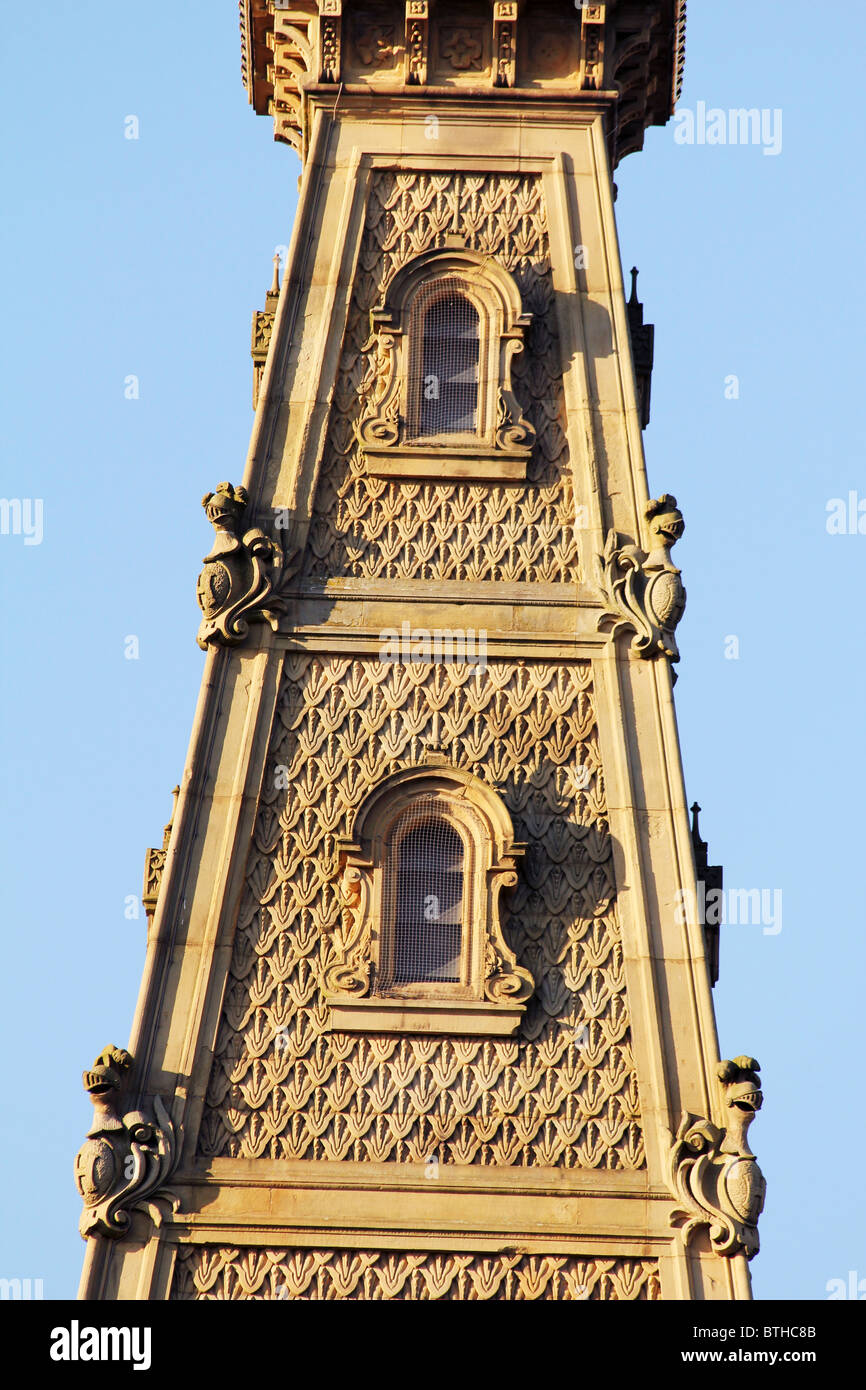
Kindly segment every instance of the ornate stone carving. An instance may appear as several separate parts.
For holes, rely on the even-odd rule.
[[[366,67],[374,69],[392,66],[395,58],[395,29],[393,25],[359,22],[355,35],[355,49],[362,64]]]
[[[370,932],[370,888],[369,873],[372,867],[369,861],[349,860],[344,854],[338,889],[340,903],[339,924],[334,931],[332,946],[334,958],[324,973],[324,986],[327,994],[362,997],[369,992],[371,967]],[[329,931],[332,925],[323,922],[324,931]]]
[[[252,17],[252,35],[259,61],[265,60],[264,82],[254,83],[258,90],[254,95],[255,110],[273,113],[275,139],[288,143],[304,159],[305,143],[300,86],[306,80],[316,76],[315,34],[318,21],[318,7],[315,0],[288,0],[278,8],[274,7],[269,21],[258,11],[258,0],[250,0],[256,8]]]
[[[338,83],[341,77],[342,0],[319,0],[319,80],[324,83]]]
[[[439,33],[439,53],[448,63],[452,69],[458,72],[481,71],[484,65],[483,60],[484,45],[482,31],[479,26],[442,26]]]
[[[428,78],[429,46],[429,0],[406,0],[406,26],[405,30],[406,78],[407,85],[426,85]]]
[[[205,650],[209,643],[236,645],[243,641],[252,622],[267,621],[276,631],[285,603],[279,594],[279,585],[290,576],[290,566],[277,564],[282,557],[274,543],[257,527],[243,529],[248,500],[245,488],[221,482],[215,493],[208,493],[201,502],[216,532],[213,549],[204,559],[197,590],[198,601],[204,615],[197,638],[200,647]]]
[[[580,7],[582,54],[580,85],[582,89],[597,90],[601,87],[604,67],[604,49],[606,14],[606,5],[602,3],[596,4],[585,4]]]
[[[574,93],[605,102],[612,167],[626,154],[641,147],[645,128],[668,121],[681,89],[685,41],[685,0],[655,0],[616,6],[613,23],[610,4],[524,5],[520,29],[527,32],[519,65],[516,59],[517,5],[514,0],[494,0],[482,22],[442,22],[438,36],[439,70],[447,79],[478,81],[476,74],[483,71],[485,84],[520,90],[550,81],[573,82]],[[263,0],[241,0],[242,77],[256,112],[274,116],[275,138],[288,143],[305,158],[310,110],[299,94],[310,78],[335,83],[341,63],[337,0],[282,0],[278,6]],[[426,55],[429,0],[406,0],[404,14],[392,3],[354,13],[350,63],[363,78],[373,75],[382,94],[399,94],[400,86],[426,84],[429,79]]]
[[[517,79],[517,47],[516,36],[518,17],[518,7],[517,0],[497,0],[494,4],[493,47],[495,58],[495,85],[503,87],[514,87]]]
[[[670,1187],[680,1204],[672,1214],[671,1223],[679,1229],[685,1245],[697,1229],[707,1226],[712,1247],[717,1254],[729,1256],[744,1252],[750,1260],[759,1249],[757,1222],[763,1206],[766,1183],[747,1142],[747,1131],[763,1100],[758,1073],[761,1068],[755,1059],[744,1056],[721,1062],[717,1070],[729,1123],[724,1130],[685,1111],[669,1156]]]
[[[201,1155],[421,1163],[434,1153],[442,1164],[642,1169],[645,1161],[590,664],[491,662],[479,673],[470,665],[411,666],[288,652],[236,930],[199,1142]],[[519,965],[537,983],[514,1037],[428,1036],[332,1031],[323,981],[343,952],[336,933],[351,937],[364,915],[356,881],[337,872],[340,842],[354,839],[354,817],[374,785],[392,773],[421,767],[432,747],[451,765],[485,781],[506,805],[518,841],[526,844],[513,890],[502,911],[503,936]]]
[[[406,1301],[641,1301],[661,1299],[658,1265],[656,1260],[557,1254],[457,1254],[425,1251],[294,1248],[271,1250],[186,1245],[179,1248],[171,1299],[177,1301],[203,1299]]]
[[[353,294],[304,564],[306,579],[325,581],[333,576],[432,580],[577,582],[580,574],[570,463],[564,425],[561,353],[550,268],[546,213],[540,179],[533,176],[403,174],[377,170],[372,176],[367,221]],[[435,478],[417,483],[370,475],[358,435],[362,401],[374,396],[384,439],[390,443],[399,432],[398,376],[389,358],[395,347],[380,328],[371,336],[371,315],[382,305],[395,275],[417,257],[462,233],[466,250],[496,261],[517,285],[524,312],[532,316],[526,331],[527,351],[511,357],[514,396],[534,432],[534,443],[526,465],[526,488],[516,488],[497,479],[477,484]],[[385,402],[386,382],[395,384],[394,395]]]
[[[456,250],[430,250],[413,259],[393,276],[383,301],[371,314],[373,334],[364,349],[372,350],[371,367],[362,394],[365,405],[355,429],[370,473],[436,477],[447,475],[449,457],[454,457],[464,471],[473,462],[479,477],[525,477],[526,464],[535,440],[535,429],[524,416],[512,386],[512,361],[522,351],[531,316],[524,312],[518,287],[510,275],[475,251]],[[421,316],[417,308],[446,279],[469,298],[478,314],[480,347],[477,432],[472,442],[449,443],[448,437],[424,441],[411,417],[413,398],[411,379],[421,374]]]
[[[146,1211],[158,1225],[167,1210],[176,1210],[178,1199],[164,1188],[178,1159],[180,1134],[159,1095],[154,1100],[155,1118],[138,1110],[120,1116],[117,1105],[133,1060],[129,1052],[109,1046],[100,1053],[91,1069],[83,1073],[83,1082],[96,1110],[87,1138],[76,1158],[76,1182],[85,1205],[79,1225],[82,1236],[122,1236],[129,1228],[133,1211]]]
[[[610,531],[600,560],[599,581],[608,610],[599,619],[599,628],[617,633],[626,630],[633,630],[632,650],[647,659],[662,654],[675,662],[680,659],[674,632],[685,610],[686,594],[680,578],[680,572],[671,561],[670,550],[683,533],[684,521],[673,496],[667,494],[649,502],[645,509],[651,544],[649,553],[634,545],[621,546],[616,531]]]
[[[535,988],[531,973],[519,965],[501,930],[499,901],[502,891],[518,884],[516,864],[525,847],[515,843],[512,823],[503,802],[485,782],[433,755],[422,766],[394,772],[375,785],[353,817],[351,836],[337,840],[340,918],[331,938],[335,958],[324,972],[324,993],[334,1011],[334,1027],[367,1031],[387,1025],[388,1008],[393,1000],[399,1020],[389,1025],[415,1032],[420,1018],[432,1033],[509,1034],[517,1028],[523,1007]],[[469,865],[463,891],[472,908],[466,911],[461,928],[461,980],[456,986],[428,984],[400,988],[383,982],[392,924],[386,920],[384,882],[393,854],[386,827],[422,804],[461,828]],[[363,999],[371,1008],[341,1009],[340,1005]]]

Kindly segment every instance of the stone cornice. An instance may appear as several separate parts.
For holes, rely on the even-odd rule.
[[[549,96],[606,105],[611,165],[642,146],[645,128],[668,121],[681,89],[684,58],[686,0],[610,0],[577,8],[571,0],[551,0],[537,5],[526,0],[495,0],[463,7],[440,0],[372,0],[362,5],[352,0],[240,0],[243,81],[256,113],[273,116],[276,139],[290,144],[304,159],[308,136],[303,94],[308,88],[363,91],[388,96],[410,92],[434,104],[445,95]]]

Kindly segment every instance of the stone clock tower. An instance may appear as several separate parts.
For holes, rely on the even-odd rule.
[[[688,818],[671,688],[685,591],[671,551],[684,526],[674,497],[648,489],[640,430],[648,419],[652,334],[622,286],[611,170],[673,111],[684,54],[684,0],[612,0],[599,4],[424,0],[242,0],[243,77],[250,100],[303,162],[300,202],[285,274],[254,323],[256,418],[243,483],[219,482],[204,500],[209,548],[198,584],[205,671],[188,757],[164,849],[148,852],[148,957],[129,1051],[107,1047],[83,1078],[96,1112],[76,1164],[87,1249],[81,1292],[86,1299],[682,1300],[747,1298],[764,1183],[746,1137],[762,1095],[754,1058],[720,1062],[711,998],[715,938],[697,918],[697,879],[715,873]]]

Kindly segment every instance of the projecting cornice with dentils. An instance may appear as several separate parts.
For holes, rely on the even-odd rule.
[[[641,148],[646,127],[665,124],[672,113],[681,88],[685,46],[685,0],[613,0],[575,5],[574,0],[462,0],[361,0],[240,0],[243,81],[256,113],[273,115],[276,139],[288,143],[304,158],[307,142],[306,100],[313,93],[333,87],[347,95],[415,96],[430,102],[460,94],[487,95],[506,101],[513,98],[601,102],[608,107],[608,136],[612,167],[627,154]]]

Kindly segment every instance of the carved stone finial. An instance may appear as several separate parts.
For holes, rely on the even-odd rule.
[[[654,355],[654,325],[644,322],[644,305],[639,301],[637,289],[638,268],[631,267],[631,292],[626,307],[636,384],[638,412],[642,429],[646,429],[650,421],[651,390]]]
[[[205,496],[201,501],[216,533],[212,550],[205,558],[197,589],[198,601],[204,615],[197,638],[199,646],[205,649],[211,642],[237,646],[246,637],[251,622],[267,621],[275,631],[285,602],[278,596],[277,579],[284,580],[289,577],[285,565],[277,567],[278,549],[262,530],[254,527],[242,532],[248,501],[246,489],[222,482],[216,491]]]
[[[669,1173],[672,1190],[680,1203],[672,1214],[671,1223],[679,1228],[685,1244],[699,1227],[707,1226],[713,1251],[729,1257],[744,1252],[750,1260],[759,1249],[758,1219],[763,1208],[766,1183],[747,1141],[747,1131],[763,1101],[758,1074],[760,1069],[756,1059],[742,1056],[721,1062],[717,1068],[728,1125],[721,1130],[709,1121],[684,1112],[670,1155]]]
[[[154,1100],[155,1119],[140,1111],[119,1114],[119,1101],[133,1063],[132,1055],[122,1049],[106,1047],[95,1060],[93,1067],[83,1073],[83,1084],[94,1105],[94,1117],[86,1139],[76,1158],[76,1182],[84,1203],[79,1229],[84,1237],[100,1234],[116,1238],[128,1231],[133,1210],[146,1210],[156,1222],[162,1219],[164,1206],[175,1209],[179,1199],[163,1189],[179,1155],[179,1132],[159,1095]]]
[[[605,600],[609,607],[599,618],[598,628],[611,630],[614,635],[623,630],[633,630],[632,650],[642,657],[649,658],[662,654],[675,662],[680,659],[674,632],[685,610],[686,594],[680,578],[680,572],[671,561],[670,550],[684,532],[684,519],[674,496],[665,494],[645,506],[650,544],[648,552],[635,545],[621,546],[618,534],[612,530],[608,533],[603,555],[599,559],[598,579]]]

